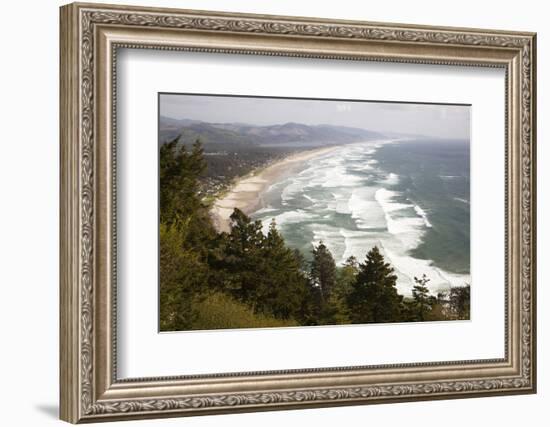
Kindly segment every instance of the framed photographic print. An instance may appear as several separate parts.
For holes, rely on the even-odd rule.
[[[73,3],[61,9],[61,418],[72,423],[82,422],[528,393],[536,391],[535,122],[535,33],[450,28]]]

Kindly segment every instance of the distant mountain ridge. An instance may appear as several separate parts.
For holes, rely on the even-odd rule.
[[[180,134],[182,143],[191,143],[199,138],[206,146],[211,143],[224,143],[251,144],[259,146],[307,145],[312,146],[320,146],[338,143],[351,143],[381,138],[385,136],[377,132],[359,128],[321,124],[317,125],[308,125],[292,122],[282,124],[263,126],[257,126],[241,123],[210,123],[196,120],[184,119],[176,119],[160,116],[159,121],[159,135],[161,143],[172,140]]]

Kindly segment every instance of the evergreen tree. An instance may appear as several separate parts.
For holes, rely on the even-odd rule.
[[[262,225],[260,221],[252,221],[240,209],[235,209],[230,217],[231,223],[231,230],[224,240],[224,246],[221,252],[222,256],[219,267],[223,268],[225,290],[230,292],[236,299],[250,304],[255,310],[262,291],[262,278],[258,278],[258,272],[262,270],[264,261],[261,251],[265,237],[262,232]]]
[[[311,265],[310,275],[314,284],[319,287],[322,295],[325,300],[329,298],[332,291],[335,286],[336,280],[336,265],[331,253],[321,240],[318,246],[313,248],[312,252],[313,258]]]
[[[174,140],[161,146],[159,171],[160,177],[160,231],[159,235],[160,251],[159,267],[160,271],[160,330],[179,330],[190,329],[196,316],[193,303],[205,293],[204,285],[208,282],[209,270],[207,262],[208,249],[207,244],[214,233],[206,208],[202,206],[199,194],[199,179],[205,168],[201,144],[197,140],[190,154],[179,142],[179,137]]]
[[[194,144],[191,154],[187,151],[185,146],[179,143],[180,136],[175,139],[162,145],[160,149],[160,210],[161,222],[172,223],[177,217],[184,218],[195,214],[200,210],[201,204],[199,194],[199,178],[206,168],[206,164],[203,158],[201,145],[199,140]]]
[[[343,266],[337,269],[336,279],[336,283],[329,300],[329,304],[334,307],[334,312],[332,318],[334,324],[350,324],[350,313],[348,305],[348,299],[356,279],[359,269],[357,260],[354,256],[350,256],[345,262]]]
[[[304,318],[304,301],[306,297],[308,284],[307,279],[300,268],[301,259],[297,257],[295,252],[286,246],[283,238],[277,230],[275,222],[271,223],[267,236],[262,233],[262,225],[260,221],[253,221],[240,210],[235,209],[231,217],[231,232],[224,237],[223,247],[218,253],[218,258],[210,265],[217,270],[212,279],[222,284],[221,288],[238,300],[247,303],[257,313],[269,314],[282,319],[297,318]]]
[[[430,296],[427,284],[429,280],[425,274],[420,278],[414,277],[415,284],[412,293],[413,296],[412,313],[414,317],[412,320],[419,321],[431,320],[429,316],[437,300],[434,296]]]
[[[314,309],[316,320],[316,324],[332,324],[337,323],[336,319],[338,316],[338,301],[334,293],[336,285],[336,273],[337,271],[335,262],[328,248],[321,241],[318,246],[314,247],[312,251],[313,258],[310,267],[310,278],[314,287],[313,294],[314,301],[316,305]]]
[[[470,285],[466,284],[465,286],[458,286],[450,288],[449,297],[449,303],[451,315],[454,319],[464,320],[468,320],[470,317]]]
[[[403,297],[397,293],[396,284],[397,277],[394,273],[393,269],[384,259],[378,248],[376,246],[368,252],[364,263],[359,264],[359,271],[351,292],[348,298],[348,305],[350,309],[350,317],[353,323],[375,323],[394,322],[403,320],[402,313],[402,305]]]
[[[358,272],[359,264],[356,257],[352,255],[345,260],[344,267],[349,268],[353,271],[356,272]]]
[[[194,302],[199,301],[205,290],[204,286],[208,278],[208,266],[202,259],[200,253],[194,250],[185,248],[186,232],[186,223],[181,224],[177,222],[169,225],[160,223],[160,254],[159,258],[160,276],[160,330],[165,331],[184,330],[192,328],[195,319],[197,314],[194,308]]]
[[[287,319],[291,317],[298,318],[304,317],[303,308],[303,301],[306,297],[308,284],[307,279],[300,269],[301,257],[297,257],[295,252],[286,246],[284,240],[278,231],[274,219],[270,225],[269,229],[265,242],[265,247],[263,255],[265,262],[265,269],[262,273],[268,282],[267,287],[267,294],[262,302],[264,312],[269,311],[275,316],[279,318]]]
[[[210,220],[207,207],[203,205],[200,195],[200,179],[206,169],[206,163],[204,159],[201,141],[197,139],[189,153],[185,146],[179,142],[180,136],[175,139],[162,145],[160,149],[160,162],[159,166],[160,186],[160,223],[171,224],[177,221],[184,221],[188,226],[187,241],[188,247],[202,247],[215,236],[215,231]]]
[[[395,272],[385,260],[376,246],[369,252],[364,262],[359,264],[354,257],[348,258],[342,267],[337,267],[334,258],[322,241],[312,249],[312,262],[307,266],[301,253],[287,247],[273,220],[265,236],[261,221],[254,221],[237,208],[231,216],[231,229],[229,233],[216,233],[201,194],[201,177],[206,167],[202,145],[198,139],[189,149],[181,144],[179,137],[160,147],[160,330],[180,330],[193,329],[204,323],[229,327],[251,323],[256,326],[267,325],[306,325],[385,322],[408,320],[429,320],[442,318],[469,319],[470,289],[469,285],[452,289],[439,299],[429,295],[426,276],[416,279],[412,297],[406,301],[397,293]],[[232,311],[220,316],[214,312],[224,305],[232,306]],[[208,302],[209,296],[216,296],[216,301]]]
[[[341,297],[346,297],[351,291],[353,285],[359,272],[359,264],[354,256],[350,256],[345,262],[343,266],[337,269],[337,277],[336,281],[335,292]]]

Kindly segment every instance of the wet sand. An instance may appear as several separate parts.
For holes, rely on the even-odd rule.
[[[240,179],[230,188],[226,194],[214,202],[210,212],[215,226],[218,231],[223,231],[228,232],[230,229],[230,216],[236,207],[248,215],[262,207],[261,204],[261,195],[270,185],[286,174],[291,173],[299,168],[304,162],[313,158],[331,152],[339,146],[331,146],[305,151],[291,155],[262,169]]]

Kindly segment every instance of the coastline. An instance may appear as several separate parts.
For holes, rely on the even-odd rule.
[[[311,159],[328,153],[341,146],[339,145],[332,146],[313,149],[292,154],[255,172],[240,178],[236,182],[221,198],[215,200],[210,210],[210,214],[215,227],[220,232],[226,232],[230,231],[230,216],[236,207],[248,215],[260,208],[262,193],[279,178],[297,168],[305,162]]]
[[[438,244],[433,237],[433,227],[439,227],[441,222],[436,213],[441,211],[437,206],[425,203],[423,198],[413,192],[408,195],[411,185],[406,184],[407,171],[403,171],[394,163],[403,161],[402,155],[392,164],[388,163],[392,158],[389,154],[381,155],[383,145],[390,144],[396,140],[381,141],[367,141],[355,144],[346,144],[343,150],[335,150],[327,155],[317,157],[294,169],[290,168],[274,182],[282,185],[264,187],[257,205],[251,211],[262,223],[264,233],[271,218],[275,218],[278,230],[290,246],[307,255],[312,246],[322,240],[331,252],[337,265],[342,265],[350,255],[363,260],[367,250],[377,245],[394,268],[398,277],[397,284],[399,293],[410,296],[415,278],[427,274],[430,279],[429,289],[434,292],[471,282],[471,275],[435,262],[442,256],[425,250],[415,257],[413,252],[430,237],[430,245]],[[253,213],[264,207],[270,207],[264,212]],[[445,244],[437,246],[446,251]],[[421,191],[431,191],[424,187]]]

